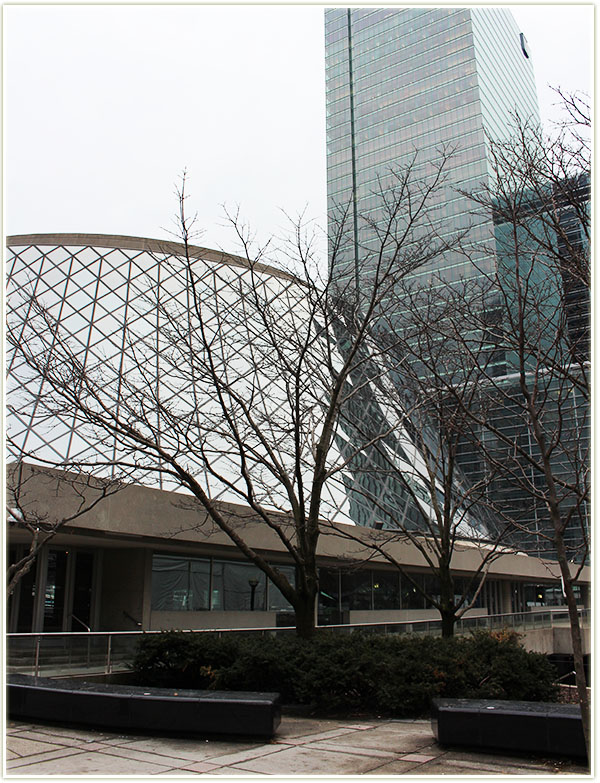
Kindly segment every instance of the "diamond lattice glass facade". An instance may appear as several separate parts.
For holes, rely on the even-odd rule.
[[[202,359],[203,339],[212,339],[215,376],[231,383],[231,393],[254,400],[254,420],[272,429],[282,463],[289,466],[291,444],[282,420],[277,431],[277,409],[286,406],[286,387],[264,338],[265,322],[260,316],[261,303],[280,321],[276,325],[292,356],[305,332],[305,292],[291,275],[259,265],[251,270],[245,259],[202,248],[191,248],[196,299],[202,303],[201,319],[197,316],[182,244],[127,237],[72,235],[31,235],[9,239],[7,274],[9,343],[30,346],[37,355],[59,355],[47,323],[57,324],[62,358],[67,347],[82,376],[87,372],[102,389],[104,405],[109,400],[113,410],[131,418],[148,436],[181,459],[215,498],[232,501],[237,497],[226,484],[241,482],[241,466],[218,400],[218,385],[210,382]],[[76,405],[48,403],[52,391],[41,374],[25,362],[23,350],[9,348],[7,359],[8,432],[12,457],[44,458],[55,464],[91,464],[106,461],[138,461],[141,469],[131,472],[131,479],[169,489],[179,486],[164,473],[145,470],[133,452],[128,454],[117,437],[90,424],[89,418],[78,414]],[[253,476],[267,505],[276,507],[279,499],[267,497],[273,488],[265,486],[258,458]],[[308,389],[303,401],[318,421],[321,401],[317,382],[312,395]],[[260,446],[240,415],[239,431],[249,451]],[[345,493],[332,487],[329,506],[344,514]],[[191,441],[179,442],[186,429]],[[206,334],[200,334],[200,319]]]
[[[79,375],[101,382],[102,404],[132,420],[202,482],[215,499],[241,502],[235,488],[245,483],[239,450],[232,430],[217,399],[217,389],[201,358],[207,334],[213,345],[214,372],[236,392],[230,411],[250,460],[243,468],[251,473],[258,502],[271,509],[286,510],[290,504],[282,485],[272,478],[260,459],[263,447],[238,404],[244,399],[287,475],[295,476],[298,455],[309,487],[314,434],[322,424],[328,379],[318,371],[331,365],[331,344],[312,340],[313,368],[302,396],[302,444],[298,451],[287,383],[296,383],[295,373],[287,378],[273,345],[286,352],[291,370],[306,341],[307,288],[287,273],[262,265],[250,267],[244,259],[201,248],[192,248],[195,300],[181,244],[126,237],[75,235],[30,235],[9,238],[7,271],[9,347],[7,354],[7,383],[9,459],[45,460],[58,465],[130,464],[130,479],[170,490],[180,486],[165,473],[157,472],[140,454],[107,431],[95,426],[61,395],[55,396],[42,375],[25,360],[23,348],[60,362],[68,345],[70,364],[79,366]],[[322,509],[322,518],[374,527],[382,521],[390,528],[401,522],[414,529],[423,525],[398,471],[416,486],[426,509],[428,492],[420,477],[427,472],[404,426],[390,424],[392,414],[374,390],[360,389],[366,405],[355,407],[359,418],[368,406],[375,431],[385,433],[385,451],[395,468],[376,463],[368,451],[347,463],[348,456],[360,450],[365,435],[347,419],[340,423],[330,455]],[[467,515],[457,524],[461,536],[485,535],[487,526]],[[194,300],[200,304],[204,334],[201,338]],[[61,350],[57,352],[53,334],[55,324],[60,333]]]

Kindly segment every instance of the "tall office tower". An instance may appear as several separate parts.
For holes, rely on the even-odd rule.
[[[511,138],[517,115],[521,122],[540,123],[531,56],[526,39],[507,8],[409,8],[333,8],[325,11],[326,53],[328,224],[331,265],[340,284],[355,285],[358,292],[368,291],[381,238],[376,229],[385,225],[386,208],[381,195],[391,196],[395,171],[412,164],[414,181],[431,182],[443,154],[452,150],[445,163],[445,179],[433,197],[424,230],[443,239],[469,228],[469,255],[447,249],[409,273],[414,285],[429,283],[436,274],[444,283],[476,278],[482,271],[495,271],[503,252],[499,242],[503,231],[491,211],[478,210],[469,194],[493,184],[492,143]],[[548,519],[544,503],[518,494],[508,482],[496,481],[489,490],[501,507],[514,506],[514,519],[530,530],[543,531]],[[529,434],[525,422],[513,420],[500,401],[494,423],[526,440]],[[466,448],[460,459],[466,474],[479,480],[485,467],[476,448]],[[582,407],[573,394],[570,410],[563,412],[565,425],[574,439],[586,434],[577,422]],[[572,329],[586,335],[581,295],[576,291],[576,304],[570,306]],[[500,350],[494,358],[493,374],[510,379],[511,357]],[[344,230],[339,231],[339,214],[345,214]],[[528,546],[535,548],[535,537],[529,537]],[[580,534],[573,530],[574,545]],[[387,308],[386,317],[396,315]]]
[[[335,232],[335,213],[340,207],[348,209],[346,249],[336,257],[340,278],[353,274],[358,284],[369,272],[365,259],[377,241],[370,223],[381,217],[381,201],[375,193],[393,184],[392,169],[407,164],[416,153],[416,176],[430,176],[445,144],[455,149],[446,166],[447,179],[437,196],[438,208],[435,219],[439,231],[451,232],[474,224],[473,203],[456,189],[471,191],[486,183],[490,174],[488,139],[498,140],[509,136],[515,113],[522,119],[540,120],[532,66],[526,40],[508,10],[499,8],[337,8],[325,10],[326,50],[328,211],[330,242]],[[433,265],[448,281],[473,274],[473,267],[459,254],[447,253]],[[481,245],[493,237],[492,217],[478,219],[470,238]],[[485,264],[486,253],[483,247],[476,262]],[[420,268],[420,274],[427,274],[433,264]]]

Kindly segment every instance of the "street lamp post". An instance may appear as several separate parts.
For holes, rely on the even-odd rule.
[[[254,612],[255,604],[255,595],[256,589],[258,585],[259,580],[256,578],[249,578],[248,582],[251,591],[250,600],[250,610]]]

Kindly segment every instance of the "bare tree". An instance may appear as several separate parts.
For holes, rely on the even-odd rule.
[[[63,528],[90,511],[106,498],[121,489],[118,482],[97,479],[92,476],[60,472],[38,465],[31,465],[18,462],[7,466],[7,521],[9,529],[26,534],[29,540],[26,553],[7,565],[7,596],[12,595],[20,580],[30,571],[41,551]]]
[[[318,580],[316,552],[322,522],[349,518],[343,477],[347,464],[366,444],[349,440],[339,413],[360,389],[348,380],[368,364],[366,358],[382,349],[372,339],[372,322],[404,276],[446,250],[457,238],[441,240],[430,228],[429,204],[444,180],[444,158],[426,183],[416,181],[412,165],[396,173],[395,197],[388,193],[389,210],[376,247],[368,251],[369,287],[355,287],[353,278],[344,285],[332,271],[346,239],[344,212],[333,245],[331,263],[320,265],[302,225],[286,248],[293,265],[292,271],[278,271],[268,264],[268,248],[256,248],[236,214],[230,219],[243,249],[243,256],[205,263],[206,251],[193,245],[194,221],[186,216],[185,178],[179,193],[179,246],[176,253],[157,258],[156,275],[139,275],[135,283],[146,291],[143,308],[152,314],[154,327],[131,316],[111,338],[121,346],[113,358],[82,348],[40,296],[21,294],[20,316],[9,321],[8,337],[25,382],[17,389],[15,406],[31,408],[33,427],[47,420],[65,422],[86,440],[76,459],[78,469],[96,473],[113,469],[121,479],[144,480],[151,477],[191,493],[248,560],[264,572],[295,609],[297,633],[305,638],[313,634]],[[248,543],[243,530],[250,521],[262,524],[283,544],[295,566],[295,582]],[[237,519],[223,511],[222,499],[241,501],[245,512]],[[29,399],[23,399],[31,376],[41,381]],[[136,301],[127,312],[140,314],[140,301]],[[348,444],[343,454],[339,447],[340,438]],[[68,457],[56,462],[69,467]]]
[[[589,289],[590,275],[589,144],[585,141],[589,115],[581,98],[567,100],[568,121],[551,141],[526,123],[517,122],[515,136],[505,143],[492,144],[493,185],[471,195],[476,206],[494,215],[496,267],[479,270],[487,298],[487,307],[475,306],[462,310],[460,319],[448,319],[443,325],[444,333],[459,342],[468,360],[479,360],[465,334],[474,329],[485,333],[499,360],[494,373],[488,373],[479,381],[477,401],[467,407],[448,383],[455,404],[481,428],[479,452],[486,464],[497,471],[507,494],[521,496],[529,521],[520,520],[520,540],[530,548],[541,543],[558,561],[562,588],[569,613],[578,693],[582,711],[586,740],[589,748],[589,708],[584,671],[581,632],[574,585],[589,553],[590,388],[589,319]]]
[[[407,583],[441,614],[442,636],[452,636],[456,622],[475,604],[483,588],[491,564],[507,550],[505,546],[518,526],[490,496],[489,487],[498,469],[492,466],[478,476],[467,476],[460,462],[466,444],[478,446],[479,430],[468,412],[478,399],[480,381],[486,378],[497,359],[484,332],[476,328],[459,340],[440,326],[454,320],[482,289],[476,282],[464,281],[451,285],[433,274],[427,287],[404,280],[394,291],[395,298],[373,326],[373,338],[381,350],[370,359],[380,365],[380,373],[368,367],[369,384],[361,384],[361,366],[354,381],[362,390],[351,398],[341,414],[348,427],[358,432],[354,440],[366,444],[361,453],[354,455],[348,465],[353,481],[348,493],[357,510],[353,516],[360,518],[360,508],[377,509],[379,527],[386,527],[385,533],[374,530],[357,536],[350,527],[333,532],[361,544],[366,558],[376,552],[399,570]],[[413,575],[393,553],[393,544],[399,540],[409,542],[421,555],[430,572],[425,584]],[[463,551],[477,552],[477,562],[467,578],[457,575],[456,558]],[[464,351],[463,340],[469,340],[470,353]]]

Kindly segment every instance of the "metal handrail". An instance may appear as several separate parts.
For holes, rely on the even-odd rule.
[[[125,671],[131,656],[131,648],[126,648],[124,657],[115,650],[115,643],[121,639],[164,633],[160,630],[110,631],[89,631],[85,636],[87,651],[79,660],[73,653],[73,641],[82,639],[81,633],[71,631],[46,633],[27,632],[7,634],[7,652],[20,652],[18,667],[21,671],[27,660],[18,649],[18,640],[34,640],[33,655],[27,668],[38,677],[42,668],[52,669],[52,657],[43,668],[41,653],[44,646],[49,653],[63,650],[68,652],[70,665],[80,672],[82,667],[110,675],[120,664]],[[569,616],[565,608],[553,607],[549,611],[531,612],[464,617],[457,622],[456,630],[459,634],[482,628],[508,628],[519,629],[552,627],[556,621]],[[322,630],[327,629],[335,632],[350,633],[356,630],[369,630],[386,634],[401,633],[439,633],[441,629],[441,619],[427,619],[316,626]],[[185,629],[180,632],[193,634],[212,633],[220,636],[233,633],[246,634],[274,635],[294,632],[294,626],[277,626],[279,627],[202,629]],[[96,638],[100,643],[97,648],[96,667],[92,664],[91,648]],[[580,618],[585,625],[589,623],[590,609],[579,610]],[[61,673],[65,672],[65,665],[61,663]],[[7,668],[11,668],[10,661]]]
[[[71,613],[70,617],[75,620],[86,629],[87,632],[91,632],[91,628],[85,623],[81,620],[75,615]]]
[[[123,610],[123,615],[128,619],[134,623],[137,627],[141,628],[142,626],[142,622],[135,619],[130,613],[125,610]]]
[[[457,625],[481,623],[485,625],[491,623],[497,625],[504,619],[509,626],[508,618],[534,618],[548,616],[551,620],[555,614],[562,614],[568,618],[568,612],[566,608],[560,607],[550,607],[546,610],[540,611],[485,615],[476,615],[464,617],[457,621]],[[435,618],[408,620],[393,620],[365,623],[316,625],[317,629],[330,630],[341,629],[346,631],[357,628],[395,626],[412,626],[441,625],[441,619]],[[294,629],[294,625],[288,626],[271,626],[257,627],[182,629],[178,629],[179,633],[267,633],[288,632]],[[56,638],[74,636],[80,636],[77,632],[58,631],[60,632],[30,632],[8,633],[6,639],[26,637],[43,637]],[[90,636],[132,636],[164,633],[164,630],[134,630],[130,631],[89,631]],[[590,615],[590,609],[580,609],[578,612],[580,619],[589,621]],[[514,627],[528,625],[524,622],[514,623]]]

